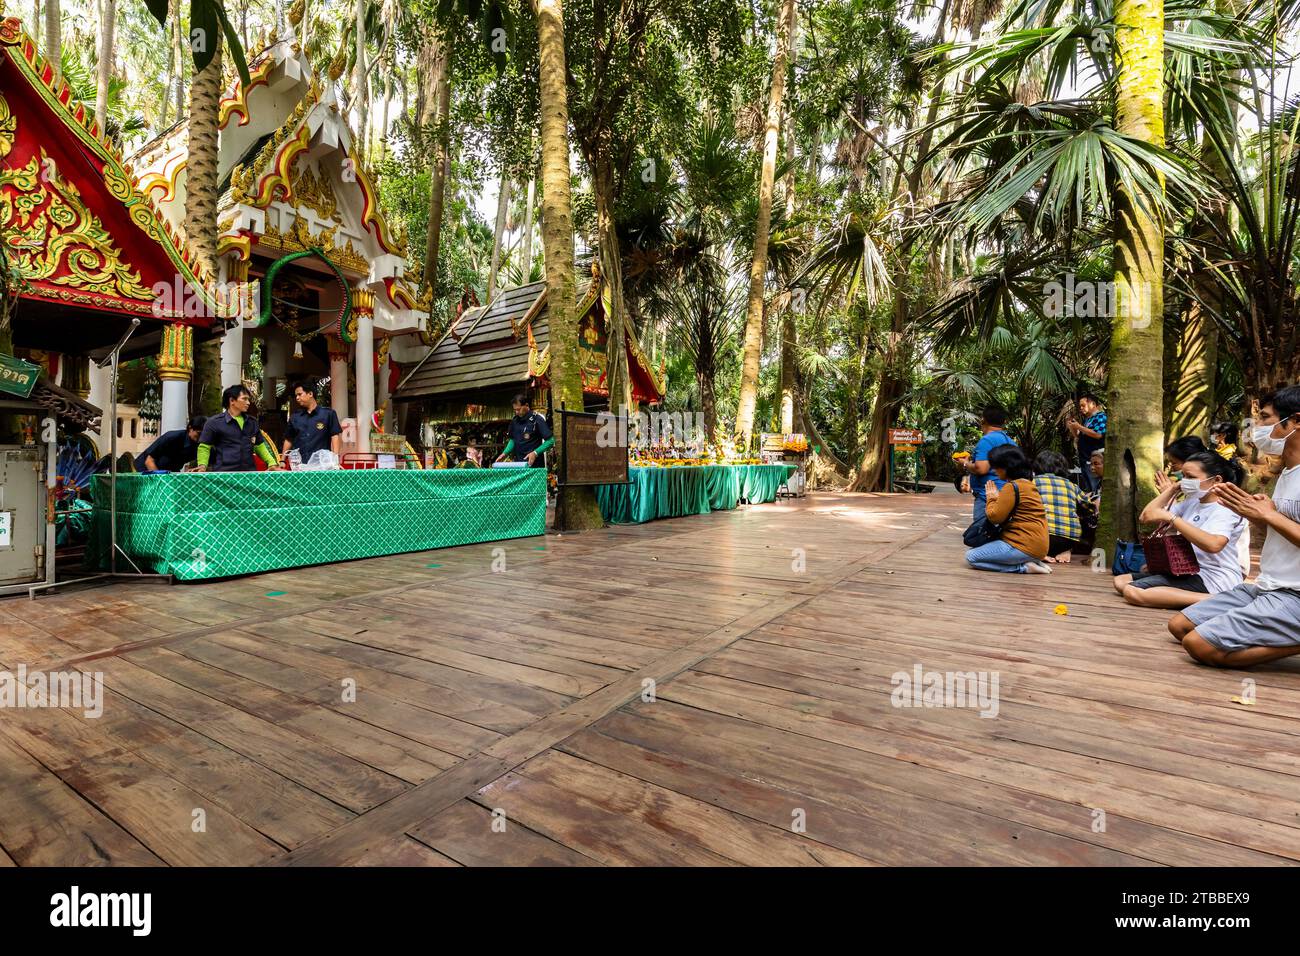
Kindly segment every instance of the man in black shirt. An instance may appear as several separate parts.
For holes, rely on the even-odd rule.
[[[318,405],[316,394],[316,386],[314,382],[304,381],[294,385],[294,399],[299,408],[291,416],[287,425],[282,453],[287,454],[291,448],[297,449],[303,463],[307,463],[317,450],[330,450],[337,456],[341,453],[341,426],[335,410]]]
[[[541,415],[531,410],[528,397],[521,393],[514,397],[512,405],[515,414],[509,425],[509,439],[505,448],[496,461],[527,461],[530,467],[542,464],[542,454],[554,445],[552,429]]]
[[[200,437],[197,455],[198,471],[218,472],[255,471],[254,456],[260,457],[271,471],[281,470],[271,447],[262,436],[257,419],[249,414],[252,396],[244,385],[232,385],[223,392],[222,400],[225,411],[207,419]]]
[[[159,436],[135,461],[137,471],[143,473],[159,471],[171,472],[180,471],[184,465],[194,461],[196,457],[199,439],[206,421],[205,416],[196,416],[190,419],[187,428],[169,431]]]

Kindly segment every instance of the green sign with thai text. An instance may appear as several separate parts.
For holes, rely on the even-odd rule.
[[[0,392],[26,398],[30,397],[40,375],[40,366],[25,361],[9,355],[0,353]]]

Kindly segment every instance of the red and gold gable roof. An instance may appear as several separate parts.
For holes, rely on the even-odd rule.
[[[73,102],[68,84],[58,79],[15,17],[0,21],[0,237],[7,259],[24,277],[19,297],[109,314],[183,320],[204,327],[223,312],[196,263],[191,261],[181,240],[172,232],[83,105]]]
[[[585,393],[608,396],[607,368],[608,330],[606,318],[611,308],[609,287],[596,276],[591,282],[578,306],[578,338],[576,354]],[[663,400],[666,388],[663,375],[656,372],[631,331],[625,329],[625,345],[632,398],[641,403],[656,403]],[[532,325],[547,299],[545,290],[521,323],[520,334],[526,333],[529,343],[528,374],[535,383],[543,384],[548,381],[550,358],[549,343],[539,351],[534,337]]]

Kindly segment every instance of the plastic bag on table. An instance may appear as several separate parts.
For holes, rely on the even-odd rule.
[[[311,471],[318,471],[337,470],[341,467],[339,457],[331,451],[326,449],[320,449],[313,454],[306,464],[294,467],[298,470]]]

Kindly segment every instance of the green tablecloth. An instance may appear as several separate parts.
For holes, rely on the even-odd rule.
[[[796,470],[794,465],[776,465],[647,466],[629,468],[630,485],[598,485],[596,492],[605,520],[614,523],[641,523],[655,519],[707,513],[712,510],[730,510],[742,499],[754,504],[774,501],[778,487]]]
[[[544,469],[468,469],[440,470],[397,469],[318,472],[260,472],[146,475],[118,475],[118,543],[143,570],[172,574],[183,580],[211,578],[540,534],[545,531],[546,473]],[[96,507],[89,552],[101,568],[108,567],[108,477],[100,475],[95,486]]]

